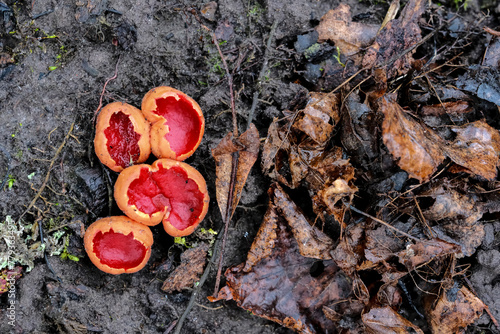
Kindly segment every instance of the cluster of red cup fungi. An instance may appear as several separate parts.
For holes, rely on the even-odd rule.
[[[192,98],[174,88],[162,86],[153,89],[144,96],[140,110],[128,104],[120,102],[110,103],[101,110],[97,120],[94,144],[96,154],[102,163],[114,171],[120,173],[114,186],[114,197],[118,206],[126,216],[107,217],[94,222],[86,231],[84,239],[85,248],[92,262],[102,271],[113,274],[132,273],[142,269],[146,264],[150,256],[153,237],[149,227],[163,222],[163,227],[168,234],[175,237],[190,235],[203,219],[208,209],[209,198],[205,181],[202,175],[194,168],[182,161],[191,156],[200,144],[204,133],[205,121],[200,107]],[[149,157],[151,152],[159,159],[150,165],[143,164]]]

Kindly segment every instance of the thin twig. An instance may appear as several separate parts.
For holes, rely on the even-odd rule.
[[[218,293],[222,271],[223,262],[226,239],[231,218],[235,184],[236,184],[236,179],[238,164],[239,153],[237,151],[232,154],[232,167],[230,179],[228,199],[227,200],[226,214],[223,218],[224,222],[224,228],[222,244],[218,263],[218,267],[215,286],[214,289],[214,297]],[[213,39],[223,63],[228,79],[230,93],[233,128],[233,138],[238,138],[238,129],[233,86],[232,76],[227,65],[225,58],[220,48],[216,35],[212,31]]]
[[[488,27],[483,27],[483,30],[490,34],[494,36],[500,37],[500,32],[492,29]]]
[[[213,253],[211,258],[207,265],[203,274],[199,281],[198,286],[194,290],[192,294],[189,302],[185,310],[179,319],[178,319],[174,334],[179,334],[182,328],[183,324],[195,303],[196,303],[196,299],[200,292],[202,287],[209,275],[213,262],[217,257],[220,246],[219,248],[222,238],[222,234],[220,234],[217,239],[214,245],[213,249]]]
[[[64,147],[74,128],[75,122],[73,122],[70,127],[70,128],[63,141],[57,150],[53,158],[52,158],[46,175],[44,181],[33,199],[26,209],[20,216],[18,219],[18,223],[22,217],[29,211],[40,197],[48,182],[50,175],[52,169],[54,165],[59,154],[60,154]]]
[[[213,41],[216,46],[220,56],[228,78],[228,83],[230,92],[231,104],[232,115],[233,127],[233,137],[236,138],[238,137],[238,129],[236,113],[234,96],[233,87],[233,79],[228,67],[227,63],[224,57],[219,45],[218,40],[214,32],[212,32],[213,37]]]
[[[120,61],[120,57],[121,57],[120,55],[115,66],[115,72],[113,76],[107,79],[105,83],[104,84],[100,97],[99,104],[97,108],[94,113],[93,119],[93,123],[95,126],[95,121],[98,114],[102,106],[103,97],[105,93],[107,85],[109,82],[117,78],[118,70],[118,66]]]
[[[221,251],[219,258],[216,278],[216,282],[214,288],[214,293],[213,295],[215,298],[219,290],[220,284],[220,280],[222,273],[224,254],[225,245],[227,237],[228,229],[231,220],[232,210],[232,205],[234,194],[234,188],[236,181],[236,174],[238,165],[239,151],[232,153],[232,161],[231,180],[229,188],[229,191],[225,217],[223,217],[224,221],[224,230],[222,242]]]
[[[353,211],[372,219],[373,220],[385,226],[390,229],[391,229],[400,234],[415,241],[419,241],[421,240],[407,233],[402,231],[391,225],[381,220],[362,211],[358,209],[347,203],[344,203],[347,207]]]
[[[252,122],[254,113],[257,106],[259,96],[262,90],[262,82],[264,78],[266,73],[271,46],[277,26],[277,19],[272,24],[265,50],[264,55],[262,67],[257,80],[257,88],[253,95],[253,100],[251,108],[248,115],[247,128],[249,127]]]

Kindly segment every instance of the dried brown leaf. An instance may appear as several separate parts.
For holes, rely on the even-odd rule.
[[[483,121],[477,121],[461,127],[453,127],[452,130],[458,134],[454,142],[447,143],[431,129],[413,119],[405,114],[403,109],[395,102],[393,96],[388,95],[381,98],[379,104],[380,109],[384,115],[383,128],[383,141],[401,168],[420,181],[427,181],[443,161],[445,157],[449,157],[452,161],[474,174],[481,176],[489,180],[495,179],[497,174],[497,167],[500,163],[498,152],[500,151],[500,133]]]
[[[279,121],[276,117],[268,128],[268,135],[264,143],[261,161],[261,167],[264,173],[273,178],[273,179],[277,179],[277,174],[281,168],[282,162],[281,155],[289,151],[291,145],[289,140],[287,137],[287,133],[280,128]]]
[[[480,246],[485,234],[483,224],[478,222],[481,218],[483,214],[483,209],[482,204],[478,202],[479,199],[474,195],[466,194],[462,194],[455,190],[451,184],[445,183],[423,194],[434,198],[434,203],[427,209],[423,211],[424,218],[437,222],[437,225],[433,226],[433,230],[441,239],[461,245],[461,251],[464,255],[469,256],[473,254],[478,246]]]
[[[258,156],[259,148],[259,134],[255,126],[251,124],[247,131],[242,134],[235,140],[231,132],[226,135],[215,149],[211,150],[216,163],[216,194],[217,200],[222,217],[226,217],[228,206],[228,199],[231,181],[231,174],[233,166],[233,153],[238,153],[236,176],[232,203],[230,208],[232,216],[240,199],[242,190],[245,184],[249,173]]]
[[[380,99],[379,105],[380,109],[384,115],[383,128],[383,140],[389,151],[397,161],[398,165],[410,175],[420,181],[427,181],[436,170],[439,165],[445,158],[440,143],[442,142],[441,138],[431,130],[405,115],[404,110],[394,101],[394,97],[390,95],[386,95]]]
[[[207,254],[209,247],[207,243],[202,243],[194,248],[188,249],[181,254],[181,263],[169,276],[163,283],[162,290],[168,293],[172,293],[174,291],[180,291],[192,288],[196,282],[198,282],[205,266]]]
[[[471,112],[473,109],[470,104],[466,101],[454,101],[450,102],[444,102],[439,104],[424,106],[420,109],[420,114],[426,116],[438,116],[446,114],[462,114]]]
[[[426,0],[410,0],[405,6],[401,14],[400,18],[389,21],[383,29],[378,34],[374,43],[370,46],[363,59],[363,67],[369,67],[378,66],[385,64],[384,68],[387,68],[387,74],[388,78],[398,75],[406,74],[411,68],[414,50],[398,57],[402,52],[407,49],[417,44],[421,39],[421,31],[417,23],[425,8]],[[397,57],[393,62],[391,61],[393,57]]]
[[[305,133],[319,145],[324,145],[331,137],[334,127],[340,121],[339,104],[339,95],[333,94],[310,92],[309,94],[310,98],[302,113],[302,116],[295,121],[294,127]]]
[[[479,175],[488,180],[495,180],[497,173],[497,168],[499,164],[500,140],[500,133],[482,120],[467,124],[461,127],[455,127],[451,129],[457,134],[455,141],[449,146],[444,148],[446,155],[457,164],[467,168],[471,173]]]
[[[212,301],[233,299],[243,308],[250,311],[254,314],[279,323],[300,333],[314,333],[335,332],[337,327],[335,322],[327,318],[323,312],[323,308],[354,297],[352,293],[352,283],[332,260],[326,260],[322,262],[323,270],[313,275],[310,270],[318,260],[302,256],[296,235],[286,219],[281,216],[281,211],[271,205],[257,237],[252,246],[247,263],[243,263],[237,266],[229,268],[226,272],[226,278],[227,286],[220,291],[218,297]],[[274,199],[281,204],[288,202],[279,194],[280,199]]]
[[[486,307],[484,303],[464,286],[455,294],[447,292],[441,294],[437,301],[430,299],[424,299],[424,307],[427,313],[433,334],[464,333],[465,328],[479,318]]]
[[[395,334],[416,333],[423,334],[422,330],[400,315],[389,306],[383,307],[374,307],[370,309],[370,311],[362,315],[362,320],[366,327],[366,333],[373,334]]]
[[[271,255],[275,247],[275,243],[277,239],[277,230],[279,217],[276,209],[271,201],[265,214],[261,225],[249,251],[247,257],[243,271],[248,273],[255,265]]]
[[[338,7],[328,12],[321,19],[320,23],[316,28],[319,35],[318,41],[323,42],[328,40],[332,41],[339,47],[342,54],[349,56],[356,54],[363,48],[371,44],[379,28],[379,25],[365,24],[356,22],[352,22],[350,6],[346,4],[341,3]]]
[[[421,265],[426,263],[436,258],[452,254],[460,253],[460,247],[454,244],[438,239],[432,239],[430,240],[424,240],[407,246],[405,250],[400,251],[397,255],[400,263],[405,265],[410,271]]]
[[[277,183],[274,188],[273,201],[277,209],[286,220],[293,233],[294,237],[298,244],[299,249],[302,256],[324,260],[331,259],[330,253],[333,248],[333,241],[325,234],[317,228],[312,226],[301,211]]]

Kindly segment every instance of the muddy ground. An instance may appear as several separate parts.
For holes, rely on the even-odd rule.
[[[23,266],[23,274],[16,284],[16,302],[15,327],[10,327],[5,309],[8,303],[7,293],[1,296],[0,333],[167,333],[184,310],[192,291],[167,294],[160,290],[163,281],[178,264],[182,248],[159,227],[153,228],[155,241],[150,263],[137,274],[114,276],[102,273],[90,262],[83,248],[81,229],[100,217],[120,213],[114,204],[108,202],[108,186],[117,176],[100,165],[93,152],[93,119],[106,81],[117,74],[106,86],[101,102],[123,101],[139,107],[143,95],[154,86],[167,85],[183,91],[199,102],[206,119],[206,133],[198,151],[186,161],[197,168],[206,179],[211,197],[210,209],[201,227],[221,230],[222,220],[215,199],[215,165],[210,152],[231,129],[230,96],[222,64],[210,34],[203,26],[218,31],[224,54],[234,72],[237,109],[241,129],[245,128],[271,25],[278,23],[254,120],[261,137],[266,137],[268,126],[301,90],[321,87],[317,80],[321,73],[306,70],[305,59],[294,47],[297,36],[311,31],[327,11],[337,6],[340,1],[268,0],[218,0],[212,13],[206,2],[103,0],[75,1],[36,0],[0,3],[2,12],[0,25],[2,56],[0,66],[0,177],[7,176],[0,193],[0,221],[10,224],[17,232],[15,262]],[[237,307],[234,302],[209,303],[205,297],[212,294],[216,274],[212,271],[181,333],[287,333],[291,331]],[[229,231],[225,261],[226,266],[243,262],[266,209],[269,181],[256,166],[251,173]],[[500,315],[500,284],[497,276],[500,260],[498,251],[500,226],[498,220],[487,221],[489,236],[475,257],[470,259],[473,284],[494,315]],[[386,2],[348,1],[357,20],[380,24],[389,6]],[[476,20],[482,10],[489,10],[491,15],[486,22],[491,26],[498,25],[498,6],[470,1],[467,11],[462,11],[465,22]],[[492,332],[488,317],[483,317],[469,330],[484,333]],[[481,50],[467,53],[464,63],[475,64],[480,56]],[[41,223],[46,243],[47,261],[43,257],[38,228]],[[456,12],[455,2],[443,3],[449,12]],[[42,185],[44,190],[36,202],[30,205]],[[5,252],[6,245],[0,242],[0,250]]]

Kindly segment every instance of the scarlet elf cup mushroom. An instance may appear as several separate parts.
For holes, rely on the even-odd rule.
[[[96,267],[105,272],[112,274],[133,273],[142,269],[146,264],[149,259],[153,242],[153,236],[149,227],[134,221],[125,216],[116,216],[99,219],[88,227],[85,233],[84,240],[85,249],[90,259]]]
[[[141,108],[144,115],[148,121],[152,123],[151,134],[151,148],[154,155],[159,158],[167,158],[182,161],[192,155],[199,145],[202,139],[204,133],[205,121],[200,107],[197,102],[187,95],[180,91],[170,87],[160,86],[149,91],[143,98]]]
[[[149,227],[163,222],[164,229],[172,236],[185,236],[191,234],[207,214],[209,199],[206,183],[203,177],[196,169],[181,161],[191,156],[200,144],[204,131],[205,121],[199,105],[191,98],[178,90],[168,87],[157,87],[146,94],[142,103],[142,111],[128,104],[119,102],[110,103],[102,109],[97,119],[96,132],[94,143],[96,154],[104,165],[115,171],[120,173],[116,182],[114,196],[118,206],[128,217],[123,216],[103,218],[90,225],[84,236],[85,248],[92,262],[102,271],[113,274],[132,273],[142,269],[146,264],[150,256],[153,237]],[[152,151],[159,159],[151,165],[137,164],[146,161]]]
[[[121,172],[115,184],[114,196],[118,206],[127,216],[136,221],[151,226],[158,224],[162,221],[165,231],[172,236],[176,237],[190,235],[207,214],[209,199],[206,183],[203,177],[196,169],[185,163],[169,159],[159,159],[150,166],[145,164],[131,166]]]
[[[150,141],[150,124],[144,117],[141,111],[131,105],[120,102],[114,102],[105,106],[101,111],[97,119],[96,130],[94,145],[96,154],[102,163],[114,171],[119,172],[128,166],[146,161],[151,152]]]

